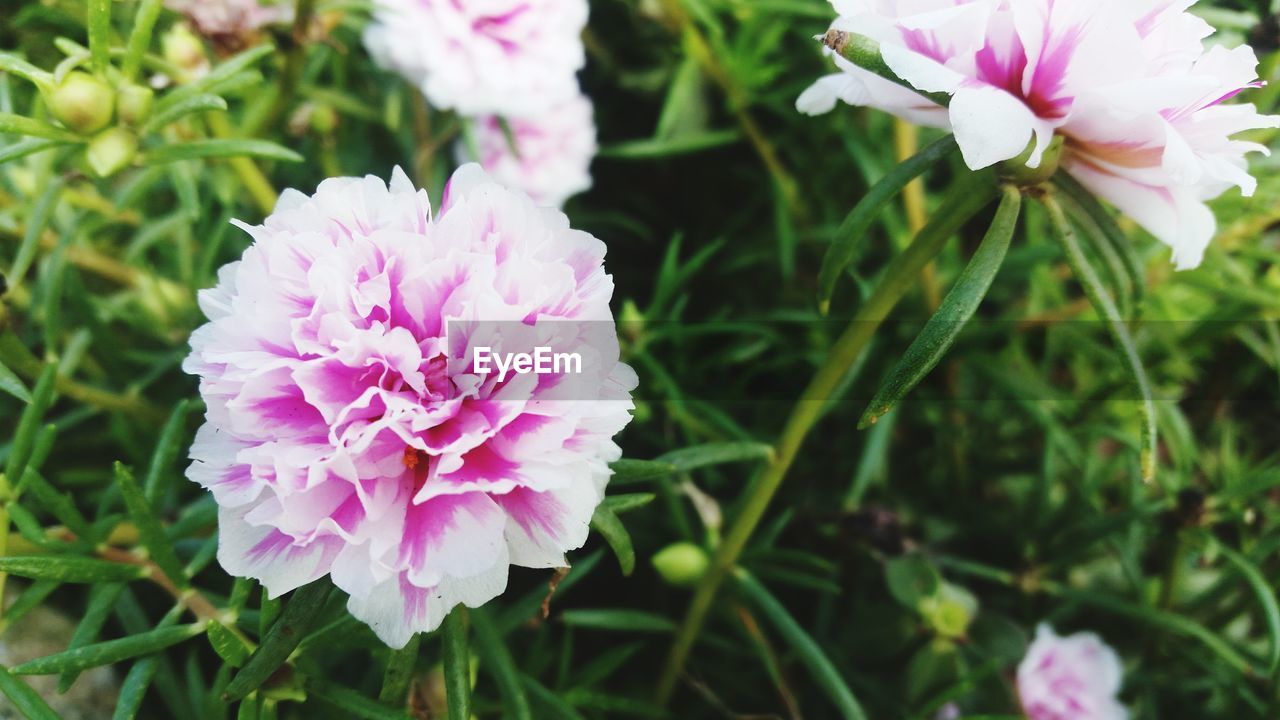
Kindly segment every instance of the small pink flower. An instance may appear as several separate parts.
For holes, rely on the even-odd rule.
[[[166,0],[165,4],[171,9],[187,16],[201,34],[212,37],[239,36],[256,30],[268,24],[291,21],[293,16],[293,2],[288,0],[275,4],[262,3],[258,0]]]
[[[522,116],[540,113],[578,94],[576,73],[585,64],[585,53],[580,36],[588,18],[587,0],[376,0],[374,19],[364,36],[366,46],[379,63],[418,85],[430,103],[439,109],[452,109],[469,116],[487,114]]]
[[[1123,669],[1115,652],[1093,633],[1080,633],[1065,638],[1057,635],[1050,626],[1042,624],[1037,630],[1037,635],[1017,670],[1017,688],[1022,707],[1029,720],[1128,720],[1128,711],[1115,699],[1121,687]]]
[[[564,215],[494,183],[476,164],[455,172],[439,215],[433,218],[427,198],[397,169],[389,187],[374,177],[327,179],[311,197],[289,189],[262,226],[239,225],[255,238],[240,260],[221,269],[217,288],[200,292],[200,304],[210,321],[193,334],[185,371],[199,376],[208,414],[191,450],[189,478],[210,490],[220,506],[218,561],[233,575],[259,578],[274,597],[328,574],[350,597],[347,608],[390,646],[402,647],[414,633],[433,630],[457,603],[477,607],[505,590],[509,565],[544,568],[565,566],[565,552],[580,547],[620,449],[611,438],[629,422],[635,374],[622,363],[609,304],[614,285],[603,267],[605,244],[570,227]],[[574,341],[585,358],[573,372],[500,376],[477,367],[479,344],[513,351],[551,338]]]
[[[1280,126],[1280,118],[1260,115],[1252,105],[1223,104],[1242,90],[1256,85],[1256,57],[1250,48],[1204,47],[1214,29],[1187,11],[1193,0],[831,0],[839,16],[832,28],[866,35],[880,42],[884,61],[899,76],[921,91],[950,94],[948,109],[836,57],[841,73],[823,78],[801,96],[796,107],[811,114],[829,111],[838,101],[877,107],[921,124],[951,128],[970,167],[977,170],[1019,156],[1034,141],[1030,167],[1037,167],[1054,134],[1066,137],[1065,169],[1097,195],[1104,197],[1172,248],[1178,268],[1198,267],[1215,230],[1215,220],[1206,203],[1234,185],[1250,196],[1257,186],[1247,169],[1246,154],[1267,151],[1262,145],[1231,139],[1241,131]]]
[[[506,130],[499,118],[491,116],[478,119],[475,124],[475,144],[480,158],[470,158],[466,143],[459,143],[458,149],[461,162],[476,160],[499,182],[527,193],[538,203],[550,207],[560,207],[570,197],[591,187],[590,165],[598,149],[591,101],[584,96],[579,95],[539,115],[508,120]]]

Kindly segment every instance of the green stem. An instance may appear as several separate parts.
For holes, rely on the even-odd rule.
[[[442,626],[443,655],[445,686],[449,720],[470,720],[471,716],[470,703],[470,664],[467,634],[467,616],[466,607],[459,605],[445,619]]]
[[[921,231],[911,245],[893,261],[876,289],[863,305],[793,409],[775,449],[774,457],[751,487],[741,512],[718,548],[710,566],[698,585],[684,620],[677,634],[657,690],[657,703],[665,706],[674,692],[678,678],[721,585],[732,570],[749,540],[765,514],[808,434],[820,419],[832,394],[890,312],[917,282],[921,271],[941,250],[947,241],[970,219],[990,203],[996,193],[990,174],[982,173],[955,188],[927,226]]]
[[[1074,274],[1084,288],[1086,295],[1106,324],[1140,393],[1143,413],[1142,442],[1140,457],[1143,480],[1148,483],[1154,480],[1157,468],[1158,440],[1154,400],[1149,380],[1133,339],[1116,305],[1096,272],[1089,263],[1062,206],[1050,188],[1045,187],[1038,198],[1048,211],[1054,231],[1063,247]]]

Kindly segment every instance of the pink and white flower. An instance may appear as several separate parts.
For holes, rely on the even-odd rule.
[[[258,578],[274,597],[328,574],[350,597],[347,608],[390,646],[402,647],[414,633],[434,629],[454,605],[479,606],[505,590],[509,565],[544,568],[565,566],[565,552],[581,546],[620,449],[611,438],[629,422],[635,374],[621,362],[609,304],[614,285],[603,267],[604,243],[570,227],[566,217],[492,181],[477,165],[466,165],[454,174],[436,218],[426,197],[397,169],[389,186],[374,177],[326,179],[312,197],[289,189],[262,226],[239,225],[255,238],[240,260],[221,269],[217,287],[200,292],[200,304],[211,321],[194,332],[185,371],[199,376],[208,414],[192,448],[188,477],[210,490],[220,506],[218,560],[230,574]],[[594,327],[583,368],[569,394],[566,374],[512,374],[501,380],[474,367],[474,345],[515,346]]]
[[[287,0],[274,4],[268,4],[255,0],[166,0],[166,6],[175,11],[186,15],[199,32],[209,37],[238,36],[254,31],[268,24],[291,21],[294,11],[292,2]]]
[[[1247,169],[1246,154],[1267,151],[1263,146],[1232,138],[1246,130],[1280,127],[1280,118],[1260,115],[1252,105],[1225,104],[1239,92],[1256,84],[1257,58],[1250,48],[1205,47],[1205,40],[1215,31],[1204,21],[1186,11],[1196,0],[831,0],[839,16],[832,29],[865,35],[881,43],[883,58],[892,71],[921,91],[951,95],[948,109],[836,57],[841,73],[824,77],[802,95],[796,106],[810,115],[832,110],[837,100],[880,108],[917,123],[952,129],[970,168],[979,169],[1017,157],[1034,144],[1029,166],[1036,168],[1055,133],[1067,140],[1063,167],[1094,193],[1105,198],[1171,247],[1178,268],[1197,267],[1215,231],[1215,220],[1206,203],[1234,185],[1250,196],[1257,186]]]
[[[1128,712],[1115,698],[1121,687],[1123,668],[1115,652],[1093,633],[1081,633],[1065,637],[1058,636],[1051,627],[1042,624],[1037,630],[1037,635],[1017,669],[1017,688],[1022,707],[1029,720],[1127,720]]]
[[[457,145],[460,162],[476,161],[499,182],[527,193],[538,203],[550,207],[560,207],[572,196],[590,188],[592,184],[590,165],[598,149],[592,104],[586,96],[578,95],[540,115],[508,120],[504,129],[502,120],[494,116],[480,117],[474,124],[474,139],[479,158],[471,158],[466,142]]]
[[[373,23],[366,29],[365,44],[374,58],[418,86],[432,105],[470,116],[489,114],[523,116],[540,113],[578,94],[576,73],[585,63],[585,53],[580,36],[588,18],[587,0],[377,0]]]

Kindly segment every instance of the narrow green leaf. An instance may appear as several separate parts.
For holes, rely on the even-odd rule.
[[[742,139],[740,131],[736,130],[710,131],[684,134],[673,138],[652,138],[616,143],[602,148],[599,153],[599,157],[619,159],[650,159],[671,157],[689,154],[722,147],[736,143]]]
[[[12,54],[0,52],[0,71],[7,72],[27,80],[43,88],[50,87],[52,83],[52,75],[45,71]]]
[[[1075,202],[1102,233],[1103,238],[1121,259],[1133,291],[1135,304],[1141,304],[1145,298],[1146,288],[1146,278],[1142,262],[1132,241],[1125,234],[1113,216],[1101,204],[1097,198],[1067,173],[1057,173],[1053,183]]]
[[[149,656],[139,660],[131,667],[122,684],[112,720],[132,720],[136,718],[147,690],[155,677],[159,668],[159,659],[155,656]]]
[[[77,648],[30,661],[12,668],[13,674],[48,674],[81,671],[160,651],[201,634],[204,630],[204,623],[194,623],[188,625],[158,628],[145,633]]]
[[[146,570],[141,566],[80,557],[22,556],[0,557],[0,571],[37,580],[54,580],[67,583],[123,582],[139,579],[145,576]]]
[[[669,475],[676,472],[676,467],[669,462],[623,459],[609,465],[613,473],[610,482],[618,484],[639,482]]]
[[[158,506],[162,501],[164,493],[168,486],[164,481],[170,476],[173,465],[183,448],[183,436],[189,408],[189,401],[184,399],[175,406],[158,439],[143,486],[146,500],[154,506]]]
[[[1061,597],[1095,607],[1142,623],[1197,640],[1214,653],[1239,674],[1248,674],[1253,672],[1252,664],[1225,640],[1192,619],[1173,613],[1129,602],[1096,592],[1068,590],[1062,592]]]
[[[885,380],[860,421],[859,428],[864,429],[874,424],[889,411],[938,365],[977,310],[1002,266],[1014,235],[1021,209],[1022,194],[1018,187],[1006,186],[1003,191],[1004,196],[996,215],[980,247],[928,323]]]
[[[635,563],[635,551],[629,534],[622,522],[615,513],[603,505],[596,508],[590,523],[592,528],[603,536],[614,552],[618,560],[623,575],[628,576],[634,571]]]
[[[211,621],[208,626],[207,631],[210,644],[219,657],[232,667],[241,668],[249,659],[253,650],[246,644],[245,640],[219,622]]]
[[[1076,238],[1075,232],[1061,205],[1052,194],[1046,193],[1040,199],[1048,211],[1053,229],[1062,246],[1075,275],[1083,287],[1090,301],[1104,320],[1141,397],[1143,419],[1142,432],[1141,468],[1144,482],[1154,481],[1158,460],[1158,433],[1156,423],[1156,410],[1151,387],[1145,368],[1129,330],[1116,305],[1087,259]]]
[[[533,704],[541,709],[538,717],[549,718],[555,718],[559,720],[586,720],[585,717],[559,695],[541,684],[527,674],[521,674],[520,678],[522,684]]]
[[[958,148],[954,136],[950,135],[922,149],[920,153],[898,165],[876,184],[868,192],[849,214],[838,229],[833,243],[824,257],[819,276],[819,301],[824,310],[828,307],[839,279],[854,258],[858,244],[884,209],[905,187],[931,167],[944,159]]]
[[[0,632],[3,632],[3,628],[11,626],[18,622],[22,617],[42,604],[49,595],[60,586],[59,582],[51,580],[40,580],[32,583],[20,593],[16,599],[5,609],[3,617],[0,621]]]
[[[274,52],[275,48],[268,43],[244,51],[221,63],[204,76],[186,85],[181,86],[166,94],[156,105],[155,112],[160,113],[165,112],[169,107],[194,96],[211,92],[220,84],[249,68]]]
[[[409,687],[414,674],[422,640],[423,634],[419,633],[412,636],[404,648],[391,650],[383,676],[383,682],[379,694],[379,701],[390,706],[402,708],[406,705]],[[448,672],[446,668],[446,683],[448,679]],[[450,621],[446,617],[445,626]]]
[[[0,133],[7,134],[16,134],[70,143],[82,142],[81,138],[73,133],[45,122],[19,115],[7,113],[0,113]]]
[[[272,625],[262,643],[228,685],[223,698],[236,702],[260,687],[281,666],[313,626],[318,618],[331,589],[326,579],[320,579],[293,591],[279,619]]]
[[[672,632],[675,628],[674,622],[664,616],[643,611],[626,609],[573,609],[562,612],[560,618],[563,623],[570,626],[602,630],[651,633],[663,633]]]
[[[0,164],[21,158],[47,150],[70,145],[69,141],[32,138],[14,143],[0,148]]]
[[[142,61],[151,42],[155,25],[163,6],[163,0],[142,0],[135,15],[133,27],[127,41],[125,55],[121,65],[121,72],[126,80],[133,80],[141,67]]]
[[[111,0],[87,0],[87,23],[90,48],[94,70],[98,73],[104,73],[109,63],[110,49],[111,17],[110,12]]]
[[[184,160],[207,158],[256,157],[291,162],[302,162],[304,158],[297,153],[276,143],[261,140],[245,139],[214,139],[188,142],[163,146],[147,152],[143,162],[153,165]]]
[[[74,632],[68,646],[68,651],[87,646],[96,640],[104,625],[125,587],[123,583],[105,583],[95,585],[91,588],[85,613]],[[60,693],[66,693],[80,674],[76,672],[65,672],[60,676],[58,686]]]
[[[465,607],[460,605],[454,608],[444,621],[442,628],[442,649],[446,695],[448,706],[448,720],[471,720],[471,706],[470,657],[467,630],[468,614]]]
[[[767,444],[752,442],[727,442],[684,448],[666,453],[657,460],[674,466],[676,472],[685,472],[709,466],[742,462],[768,460],[773,457],[773,447]]]
[[[736,570],[735,575],[739,587],[755,607],[768,619],[787,642],[810,672],[815,682],[825,693],[845,720],[866,720],[867,715],[837,670],[816,642],[796,621],[781,603],[762,585],[744,570]]]
[[[142,127],[139,132],[143,135],[153,133],[189,115],[197,113],[227,110],[227,104],[225,100],[217,95],[207,94],[201,94],[186,98],[178,102],[166,106],[163,111],[155,113]]]
[[[0,691],[20,714],[29,720],[61,720],[60,716],[53,710],[37,692],[24,682],[11,674],[10,670],[0,664]]]
[[[616,514],[621,514],[645,507],[653,502],[657,496],[653,493],[629,493],[609,496],[604,499],[602,505]]]
[[[514,661],[502,638],[485,608],[477,608],[469,613],[475,633],[477,648],[484,666],[498,684],[507,717],[517,720],[535,720]]]
[[[62,181],[56,177],[49,181],[33,207],[23,234],[23,239],[15,256],[8,276],[12,283],[20,283],[34,260],[38,249],[41,236],[45,233],[62,192]]]
[[[39,505],[49,512],[80,539],[92,541],[96,536],[91,524],[78,509],[69,495],[59,491],[39,474],[30,468],[26,468],[21,486],[33,496]]]
[[[30,392],[18,376],[2,363],[0,363],[0,390],[15,397],[24,403],[28,404],[32,402],[32,397]]]
[[[123,464],[116,462],[114,466],[114,478],[129,513],[138,529],[141,542],[148,552],[149,556],[173,583],[180,588],[185,588],[188,584],[188,579],[172,545],[167,538],[156,513],[132,474]]]
[[[344,718],[358,718],[362,720],[413,720],[405,712],[389,708],[367,697],[362,693],[338,685],[330,681],[313,678],[307,678],[306,689],[308,696],[313,696],[333,706],[341,711]]]
[[[1218,544],[1217,548],[1242,575],[1256,596],[1262,609],[1270,637],[1270,649],[1267,659],[1267,670],[1269,675],[1273,675],[1280,666],[1280,606],[1277,602],[1275,591],[1262,572],[1251,560],[1239,552],[1223,544]]]

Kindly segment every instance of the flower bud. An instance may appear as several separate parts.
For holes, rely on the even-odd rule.
[[[1026,150],[1017,157],[997,164],[997,173],[1003,181],[1011,182],[1023,187],[1038,185],[1051,179],[1058,171],[1062,157],[1065,141],[1063,136],[1057,134],[1045,151],[1038,167],[1033,168],[1028,165],[1039,139],[1033,137]]]
[[[660,576],[669,584],[682,587],[693,585],[704,575],[709,564],[709,559],[706,553],[700,546],[686,542],[671,544],[653,556],[651,560],[653,566]]]
[[[89,164],[94,173],[101,177],[108,177],[128,166],[136,156],[138,148],[138,140],[133,132],[125,128],[115,127],[101,133],[90,142],[86,155]]]
[[[61,84],[48,93],[47,100],[53,115],[66,127],[78,133],[89,134],[96,132],[109,124],[114,113],[115,94],[110,86],[101,79],[83,72],[76,71],[69,74]]]
[[[173,26],[162,38],[163,56],[167,62],[184,71],[184,76],[175,79],[182,83],[205,74],[210,66],[203,42],[184,24],[180,23]]]
[[[964,588],[943,582],[936,595],[923,599],[919,606],[920,613],[933,630],[941,637],[951,639],[961,639],[965,637],[978,609],[977,599]]]
[[[154,91],[141,85],[129,84],[120,89],[117,101],[118,116],[122,123],[131,126],[138,126],[144,123],[150,117],[154,102]]]
[[[338,126],[339,118],[337,112],[331,105],[325,104],[316,104],[313,108],[310,117],[310,123],[313,130],[320,135],[329,135],[333,133]]]

